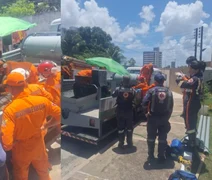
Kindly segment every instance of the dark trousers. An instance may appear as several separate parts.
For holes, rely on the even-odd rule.
[[[165,152],[167,145],[167,135],[171,128],[169,121],[168,122],[169,118],[168,116],[154,116],[152,115],[148,117],[147,128],[147,139],[148,149],[148,153],[151,157],[154,153],[154,149],[156,137],[158,136],[159,143],[158,146],[158,157],[164,157]]]
[[[117,116],[117,126],[119,131],[125,130],[125,129],[129,130],[133,130],[133,110],[131,109],[126,109],[128,110],[122,109],[117,108],[116,110]]]
[[[198,117],[198,113],[201,107],[201,105],[200,101],[186,101],[184,104],[184,120],[187,132],[185,133],[188,134],[189,141],[189,145],[192,147],[194,147],[196,143],[196,137],[197,125]]]

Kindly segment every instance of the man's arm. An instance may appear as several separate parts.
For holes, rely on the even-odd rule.
[[[198,82],[198,78],[197,77],[193,77],[188,80],[176,80],[177,85],[181,88],[190,89],[194,88]]]
[[[38,85],[41,91],[43,97],[45,97],[51,101],[52,102],[53,102],[53,98],[51,94],[47,91],[46,90],[45,88],[40,85]]]
[[[47,113],[47,116],[51,116],[52,118],[40,128],[43,130],[43,129],[47,129],[49,128],[60,124],[61,120],[61,108],[48,100],[46,104],[48,104],[47,111],[48,115]]]
[[[3,113],[2,123],[1,126],[1,130],[2,136],[1,138],[3,147],[5,151],[7,151],[11,150],[14,144],[14,130],[15,126],[14,121],[12,117],[8,112],[6,108]]]

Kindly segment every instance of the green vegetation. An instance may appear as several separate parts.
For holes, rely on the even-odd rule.
[[[104,57],[111,58],[118,62],[124,61],[122,60],[126,58],[122,55],[122,51],[119,47],[112,43],[112,39],[110,35],[103,31],[101,28],[97,27],[89,28],[91,27],[81,27],[77,29],[72,29],[64,30],[64,34],[61,45],[63,54],[69,56],[74,57],[79,59],[83,59],[93,57],[97,57],[99,56]]]
[[[6,6],[3,6],[1,9],[1,16],[5,16],[20,17],[34,15],[35,13],[35,8],[34,3],[32,3],[27,0],[19,0],[15,2]]]
[[[42,0],[0,0],[0,16],[6,16],[17,17],[30,16],[36,14],[40,14],[44,12],[56,11],[60,11],[60,1],[59,1],[52,3],[53,1],[46,0],[40,1]]]
[[[212,87],[208,86],[205,89],[205,95],[204,104],[209,106],[209,116],[211,116],[210,131],[210,139],[209,137],[210,143],[210,150],[212,154],[212,97],[211,88]],[[199,178],[199,180],[211,180],[212,178],[212,155],[211,153],[205,160],[205,164],[202,169],[201,174]]]

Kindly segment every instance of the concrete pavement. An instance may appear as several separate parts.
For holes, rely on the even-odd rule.
[[[176,169],[180,169],[180,165],[170,160],[163,166],[155,164],[153,167],[149,167],[146,163],[147,154],[146,133],[146,123],[142,123],[136,127],[134,131],[134,143],[135,147],[131,150],[127,149],[121,151],[116,148],[117,144],[116,140],[108,140],[105,145],[101,147],[97,147],[80,142],[76,141],[66,138],[67,137],[62,138],[61,154],[62,168],[62,180],[95,180],[99,179],[118,180],[126,180],[130,179],[132,180],[143,179],[162,180],[167,179],[172,172]],[[174,138],[182,138],[185,133],[185,129],[184,122],[180,115],[182,112],[182,95],[177,94],[173,93],[175,102],[174,111],[170,120],[172,128],[168,136],[168,141],[170,141]]]

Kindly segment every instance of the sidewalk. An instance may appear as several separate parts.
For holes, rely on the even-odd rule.
[[[164,180],[168,178],[171,173],[180,168],[180,164],[172,161],[168,161],[163,165],[156,165],[150,170],[146,163],[147,155],[146,132],[146,128],[144,122],[135,128],[134,133],[138,135],[134,135],[134,143],[135,147],[132,151],[126,150],[120,151],[117,147],[117,143],[112,146],[105,152],[98,154],[93,158],[83,167],[75,172],[73,172],[73,176],[63,180],[82,180],[86,179],[93,180],[105,179],[112,180],[129,180],[127,179],[136,180],[145,180],[149,179],[154,180]],[[174,138],[182,138],[185,133],[185,128],[183,120],[179,115],[182,113],[182,95],[173,92],[175,102],[173,115],[170,120],[172,128],[168,136],[168,141],[170,141]],[[157,150],[157,146],[155,149]]]

